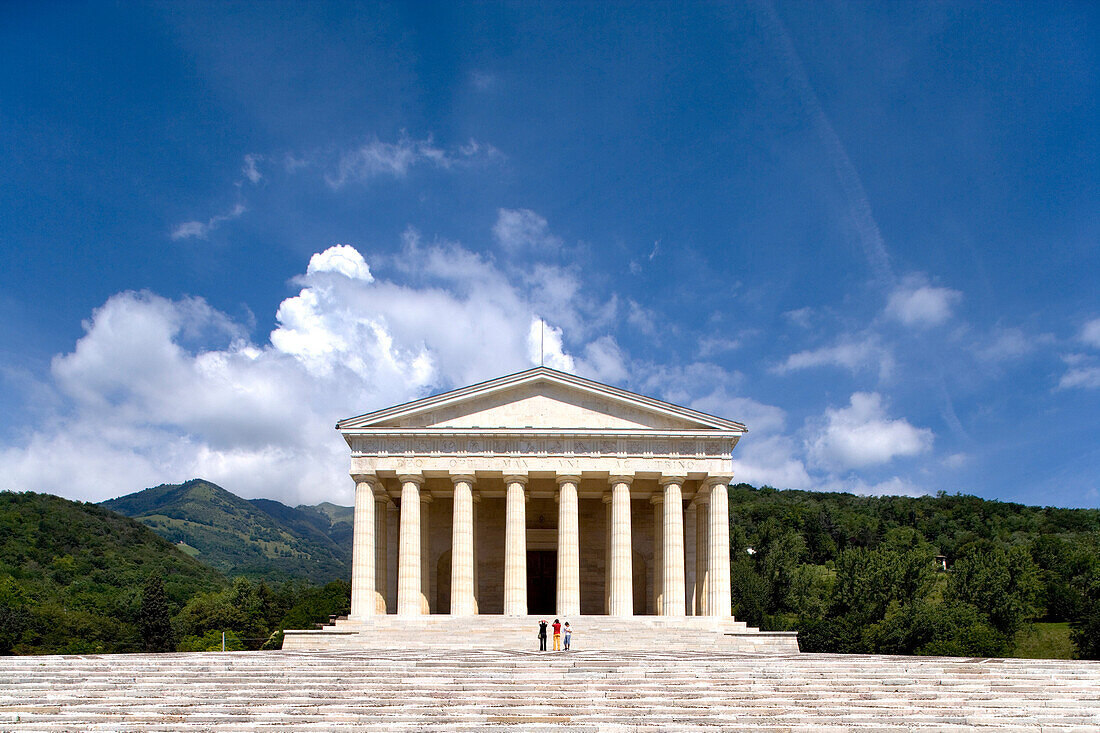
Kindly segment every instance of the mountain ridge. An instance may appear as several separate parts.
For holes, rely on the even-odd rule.
[[[213,483],[199,477],[179,484],[164,484],[102,502],[98,505],[135,519],[174,544],[195,550],[199,560],[230,576],[237,575],[276,582],[301,578],[321,583],[350,576],[350,522],[334,521],[330,517],[342,515],[337,504],[322,510],[306,505],[292,507],[270,499],[244,499]]]

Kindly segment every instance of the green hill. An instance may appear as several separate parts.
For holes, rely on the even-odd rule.
[[[227,574],[277,582],[290,579],[302,579],[317,583],[348,577],[350,573],[350,531],[346,542],[341,524],[334,525],[328,513],[309,507],[294,508],[267,499],[245,500],[208,481],[194,479],[179,485],[166,484],[104,502],[102,506],[138,520],[160,535],[205,563]]]
[[[0,492],[0,654],[13,649],[19,653],[53,652],[138,651],[142,646],[136,621],[142,590],[149,575],[161,577],[165,588],[170,612],[177,612],[194,594],[218,590],[227,584],[218,572],[192,559],[141,524],[97,505],[76,502],[45,494]]]

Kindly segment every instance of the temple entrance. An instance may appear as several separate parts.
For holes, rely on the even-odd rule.
[[[556,607],[556,584],[557,552],[553,550],[528,550],[527,555],[527,599],[528,613],[532,615],[551,615],[555,613]]]

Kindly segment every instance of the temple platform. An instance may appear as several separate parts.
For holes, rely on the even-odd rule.
[[[339,619],[334,625],[315,630],[285,632],[283,646],[284,650],[399,649],[457,649],[538,650],[538,621],[543,618],[552,623],[554,616],[511,616],[489,615],[470,616],[432,615],[406,618],[391,614],[360,620]],[[799,652],[796,632],[765,632],[730,618],[641,616],[621,617],[584,615],[568,619],[573,629],[572,646],[573,650],[713,652],[791,654]]]

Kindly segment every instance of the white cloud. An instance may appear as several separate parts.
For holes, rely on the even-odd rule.
[[[720,354],[731,352],[740,348],[741,344],[740,340],[720,337],[707,336],[700,339],[698,343],[698,358],[707,359]]]
[[[992,362],[1001,362],[1019,358],[1025,356],[1033,351],[1038,343],[1050,341],[1048,336],[1029,337],[1019,328],[999,328],[984,343],[977,346],[976,355],[982,360]]]
[[[563,344],[563,334],[562,329],[553,327],[540,318],[534,317],[531,321],[527,339],[528,357],[532,364],[541,364],[562,371],[572,372],[576,370],[575,360],[565,352]]]
[[[838,409],[826,409],[824,419],[807,425],[806,452],[813,464],[835,472],[887,463],[898,457],[914,456],[930,450],[934,437],[931,429],[915,427],[903,418],[892,419],[887,416],[881,394],[857,392],[851,395],[849,406]]]
[[[534,336],[539,317],[525,284],[459,245],[406,246],[409,270],[424,273],[422,281],[405,283],[375,278],[365,259],[349,245],[337,245],[315,255],[296,282],[301,290],[279,304],[275,327],[265,340],[252,341],[245,327],[196,297],[173,301],[150,293],[117,293],[93,313],[72,352],[55,357],[52,368],[52,412],[17,445],[0,450],[0,472],[6,488],[48,491],[82,499],[100,500],[161,483],[202,476],[244,496],[263,496],[291,502],[350,501],[346,446],[332,427],[337,419],[520,370],[537,363]],[[623,381],[627,375],[624,356],[611,336],[575,342],[582,359],[569,354],[562,326],[546,324],[547,365],[582,371],[606,380]],[[566,314],[574,306],[558,303],[556,309]],[[461,265],[445,272],[448,260]]]
[[[815,487],[817,490],[848,493],[871,496],[916,496],[929,495],[931,491],[915,484],[910,481],[897,476],[878,482],[870,483],[860,477],[850,476],[842,478],[833,477]]]
[[[258,168],[258,163],[263,160],[263,156],[252,154],[248,154],[244,156],[244,162],[242,168],[242,173],[248,181],[256,185],[263,177]]]
[[[493,227],[493,233],[496,240],[504,249],[513,254],[527,249],[537,253],[543,253],[555,251],[561,247],[562,243],[561,239],[551,234],[546,219],[529,209],[514,210],[501,208],[498,212],[498,218]]]
[[[347,245],[336,245],[312,256],[307,267],[307,276],[323,272],[333,272],[341,274],[349,278],[361,280],[368,283],[373,282],[374,279],[366,262],[362,256],[354,247]]]
[[[734,481],[748,483],[758,486],[767,485],[779,488],[814,489],[814,482],[807,472],[803,461],[797,457],[797,446],[790,437],[779,435],[762,436],[753,434],[750,426],[750,433],[740,440],[733,454]]]
[[[627,322],[643,334],[652,337],[656,335],[657,331],[655,322],[656,314],[651,310],[641,305],[632,299],[628,299],[627,303],[628,307]]]
[[[225,223],[238,218],[246,212],[246,207],[239,202],[227,214],[217,215],[204,222],[198,221],[183,222],[174,227],[170,235],[173,240],[178,240],[192,238],[207,239],[210,233]]]
[[[1100,388],[1100,366],[1084,365],[1071,367],[1061,378],[1058,387],[1064,389],[1074,388],[1095,389]]]
[[[905,325],[920,328],[926,328],[942,324],[951,318],[953,309],[962,299],[962,293],[948,288],[928,285],[921,275],[906,277],[890,296],[885,311],[887,316]]]
[[[1085,343],[1095,348],[1100,349],[1100,318],[1096,318],[1088,322],[1082,327],[1080,335],[1080,340]]]
[[[854,373],[870,369],[877,369],[882,380],[888,378],[894,367],[893,355],[873,335],[857,340],[845,335],[836,345],[803,351],[790,355],[783,363],[773,367],[772,371],[781,374],[793,371],[823,366],[832,366],[844,368]]]
[[[788,311],[782,315],[793,324],[807,330],[811,324],[811,320],[814,314],[813,308],[808,307],[804,307],[799,309]]]
[[[415,166],[424,165],[446,169],[502,157],[496,147],[471,139],[467,144],[447,149],[436,145],[430,136],[422,140],[415,140],[404,134],[395,143],[388,143],[375,138],[355,149],[342,154],[336,164],[336,170],[326,175],[326,181],[333,188],[339,188],[351,182],[361,182],[382,176],[404,179]]]

